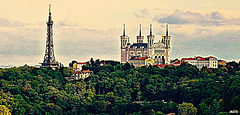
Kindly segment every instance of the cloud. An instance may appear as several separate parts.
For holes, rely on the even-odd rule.
[[[239,60],[239,54],[236,49],[240,49],[240,46],[237,44],[240,44],[240,40],[238,39],[237,39],[240,35],[240,31],[232,31],[228,30],[230,31],[223,31],[215,35],[205,35],[194,38],[191,37],[193,36],[187,36],[183,34],[172,33],[172,41],[171,58],[180,57],[185,57],[201,55],[204,56],[208,56],[212,55],[215,56],[220,59],[233,60],[233,59],[238,60]],[[205,31],[210,31],[208,30],[202,30]]]
[[[210,15],[212,19],[219,20],[225,20],[225,17],[219,12],[212,12]]]
[[[155,16],[153,20],[155,20],[160,23],[166,23],[179,25],[177,24],[192,24],[204,26],[214,26],[231,25],[235,25],[239,24],[240,17],[236,18],[226,18],[223,13],[222,13],[219,11],[209,13],[205,14],[204,14],[197,12],[189,11],[179,10],[175,10],[172,14],[168,15],[162,17],[158,15]]]
[[[42,50],[38,47],[41,47],[39,43],[39,39],[38,38],[42,36],[38,35],[39,34],[39,30],[33,29],[24,28],[20,28],[18,29],[14,29],[11,31],[6,32],[0,31],[0,37],[3,42],[0,42],[0,54],[5,56],[8,57],[15,56],[13,55],[30,56],[39,55],[39,52]]]
[[[64,27],[56,26],[53,31],[54,39],[54,45],[56,60],[66,65],[71,61],[75,59],[79,61],[88,61],[91,57],[103,59],[110,59],[119,60],[119,35],[122,31],[119,29],[115,29],[103,30],[83,28],[80,26],[74,27],[70,26]],[[0,42],[0,65],[3,64],[21,65],[26,63],[32,65],[37,64],[43,60],[44,55],[45,51],[46,35],[46,29],[43,27],[37,27],[31,28],[27,27],[19,28],[12,28],[10,29],[0,28],[0,37],[2,42]]]
[[[187,20],[183,19],[180,17],[172,15],[169,16],[165,18],[162,18],[158,19],[158,22],[162,23],[175,24],[184,24],[191,23]]]
[[[146,9],[142,9],[142,10],[135,12],[134,13],[135,17],[138,18],[145,18],[150,16],[150,14],[148,10]]]
[[[72,20],[66,19],[68,20],[65,20],[57,22],[57,25],[55,26],[73,26],[71,27],[76,26],[82,26],[78,24],[80,23],[76,20]]]
[[[19,21],[10,21],[6,19],[0,17],[0,27],[23,27],[27,24],[25,24]]]
[[[95,29],[75,28],[69,28],[69,30],[73,30],[72,31],[68,31],[68,29],[61,29],[60,33],[56,33],[59,35],[56,35],[54,43],[55,43],[55,54],[57,61],[59,61],[65,64],[65,65],[69,63],[69,62],[73,60],[82,61],[88,61],[92,56],[95,60],[97,58],[100,59],[110,59],[117,60],[119,59],[120,49],[119,51],[120,44],[119,39],[113,39],[111,38],[116,38],[116,33],[117,33],[115,29],[111,29],[107,31],[95,30]]]

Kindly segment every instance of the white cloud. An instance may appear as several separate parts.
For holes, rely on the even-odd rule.
[[[58,21],[56,25],[57,26],[71,26],[72,27],[77,26],[81,26],[77,20],[73,20],[67,19],[66,20]]]
[[[134,13],[135,17],[140,18],[146,18],[150,16],[150,14],[148,10],[146,9],[142,9],[142,10],[135,12]]]
[[[28,24],[25,24],[19,21],[10,21],[7,19],[1,18],[0,16],[0,27],[24,27],[26,25]]]
[[[240,44],[240,39],[237,38],[240,36],[240,31],[223,31],[219,33],[218,33],[215,35],[205,35],[193,38],[192,36],[187,36],[183,34],[172,33],[173,38],[172,39],[172,54],[171,56],[172,58],[177,57],[186,57],[200,55],[206,56],[213,55],[219,58],[229,60],[235,59],[239,59],[239,53],[236,52],[240,47],[238,44]]]
[[[156,15],[153,19],[160,23],[177,24],[191,24],[205,26],[214,26],[231,25],[238,25],[239,23],[240,17],[230,18],[223,15],[226,13],[222,13],[219,11],[212,12],[205,14],[204,14],[197,12],[186,10],[187,11],[181,10],[175,10],[173,13],[166,16],[164,16]]]

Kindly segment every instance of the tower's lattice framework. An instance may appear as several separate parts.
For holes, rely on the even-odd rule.
[[[40,67],[57,67],[59,66],[58,62],[56,62],[54,54],[54,50],[53,37],[53,23],[51,13],[51,7],[49,4],[49,15],[47,25],[47,32],[46,47],[45,54],[43,63],[40,63],[43,65]]]

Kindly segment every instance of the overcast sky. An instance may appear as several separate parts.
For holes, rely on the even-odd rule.
[[[145,43],[149,32],[149,25],[153,24],[153,33],[156,36],[155,41],[160,40],[161,35],[165,34],[165,24],[168,23],[170,35],[172,36],[171,59],[200,55],[203,56],[215,56],[220,59],[239,61],[240,57],[240,0],[88,0],[0,0],[0,65],[21,65],[26,64],[31,65],[35,65],[43,61],[45,50],[46,34],[46,23],[48,16],[48,5],[52,4],[52,13],[54,24],[54,47],[56,60],[66,65],[73,60],[82,61],[88,61],[92,56],[94,59],[115,60],[120,61],[120,36],[122,33],[122,26],[126,23],[126,33],[130,38],[130,42],[136,42],[136,37],[139,31],[139,24],[142,24],[142,33],[145,38]]]

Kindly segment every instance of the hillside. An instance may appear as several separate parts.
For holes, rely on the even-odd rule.
[[[26,65],[16,68],[0,69],[0,105],[5,105],[12,114],[41,114],[56,115],[67,114],[71,115],[76,114],[98,114],[102,113],[107,114],[161,114],[174,113],[185,114],[183,113],[205,115],[226,114],[231,110],[240,110],[240,67],[239,63],[232,62],[227,64],[227,66],[216,69],[211,69],[203,68],[199,70],[194,66],[184,63],[177,67],[167,67],[163,69],[156,67],[149,67],[135,68],[127,64],[123,65],[117,64],[102,66],[98,64],[94,63],[85,67],[94,71],[94,74],[84,80],[69,82],[63,77],[71,72],[66,68],[62,68],[58,70],[53,70],[50,68],[34,68]]]

